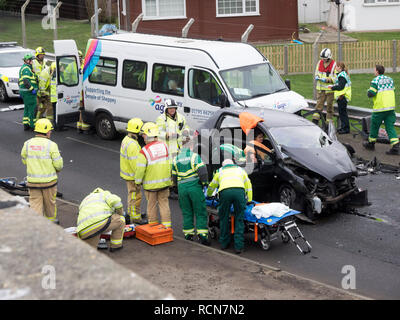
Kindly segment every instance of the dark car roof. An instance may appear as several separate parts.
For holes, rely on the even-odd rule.
[[[261,124],[267,128],[278,127],[299,126],[303,126],[314,125],[310,121],[300,116],[282,111],[275,110],[263,108],[225,108],[219,110],[208,120],[204,123],[203,128],[215,128],[216,123],[222,114],[232,115],[238,117],[240,113],[244,112],[248,112],[260,117],[265,121]]]

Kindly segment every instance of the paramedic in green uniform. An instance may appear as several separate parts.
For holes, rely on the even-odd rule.
[[[234,232],[234,245],[235,253],[239,254],[243,252],[244,246],[244,212],[246,205],[246,196],[247,198],[247,202],[252,202],[252,186],[245,170],[234,164],[232,160],[227,159],[222,163],[222,167],[215,174],[212,181],[209,185],[207,192],[207,196],[211,196],[218,187],[219,197],[219,202],[218,213],[220,221],[220,236],[219,241],[223,250],[228,248],[231,240],[230,236],[229,219],[231,207],[233,205],[234,211],[233,213],[235,225]]]
[[[385,69],[382,65],[376,65],[375,70],[375,77],[372,81],[367,93],[368,97],[373,99],[373,109],[369,136],[367,141],[362,144],[366,149],[373,150],[375,149],[375,143],[377,139],[380,126],[384,121],[386,131],[391,145],[391,149],[385,153],[399,155],[399,139],[395,130],[394,125],[396,120],[395,107],[396,106],[395,102],[394,83],[393,79],[384,75]]]
[[[200,242],[205,245],[210,245],[208,234],[208,216],[205,201],[205,196],[203,192],[203,185],[208,184],[208,178],[207,169],[200,156],[192,151],[193,147],[193,139],[185,132],[183,135],[183,145],[173,162],[172,172],[174,183],[178,185],[179,203],[183,216],[183,232],[186,240],[192,240],[195,233],[194,222],[194,217],[196,217],[196,223],[197,235]]]
[[[34,129],[37,104],[38,81],[36,76],[32,69],[32,65],[33,55],[29,53],[23,57],[24,63],[19,72],[19,91],[24,103],[24,109],[23,120],[24,130]]]

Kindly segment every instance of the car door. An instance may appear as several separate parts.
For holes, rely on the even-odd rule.
[[[82,76],[79,68],[81,68],[76,44],[74,40],[53,40],[56,59],[57,75],[57,94],[56,117],[56,121],[59,126],[78,121],[79,117],[79,110],[82,87]]]
[[[215,112],[221,108],[221,103],[220,98],[221,94],[227,95],[222,88],[223,88],[215,74],[210,70],[203,68],[193,66],[188,69],[187,76],[188,89],[186,98],[183,107],[184,115],[194,127],[197,127],[212,116]]]

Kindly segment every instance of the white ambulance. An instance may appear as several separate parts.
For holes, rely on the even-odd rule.
[[[291,91],[268,60],[253,45],[237,42],[213,41],[133,33],[121,33],[88,40],[82,77],[77,77],[64,74],[65,66],[79,60],[74,40],[64,40],[54,41],[59,74],[58,79],[58,90],[59,98],[57,110],[58,116],[64,123],[76,118],[79,101],[79,91],[83,88],[86,121],[95,126],[98,135],[104,139],[111,139],[115,137],[116,132],[125,130],[127,121],[135,116],[145,121],[155,121],[158,116],[164,112],[164,101],[168,98],[173,98],[179,106],[178,111],[185,116],[191,128],[195,129],[222,107],[262,107],[281,110],[286,112],[295,113],[308,106],[304,98],[295,92]],[[70,67],[69,72],[76,69]]]

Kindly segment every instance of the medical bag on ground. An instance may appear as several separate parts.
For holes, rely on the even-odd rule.
[[[147,224],[145,225],[136,226],[136,238],[145,242],[151,245],[156,245],[173,241],[173,232],[172,228],[167,228],[161,224]]]

